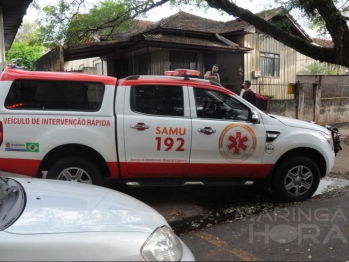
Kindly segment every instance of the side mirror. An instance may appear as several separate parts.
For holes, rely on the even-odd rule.
[[[252,114],[250,122],[255,124],[259,124],[260,123],[259,114],[258,115],[257,111],[252,111]]]

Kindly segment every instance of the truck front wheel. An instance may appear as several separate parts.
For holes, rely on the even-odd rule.
[[[301,201],[305,200],[309,198],[314,194],[318,187],[320,182],[320,172],[318,166],[314,162],[314,161],[304,156],[300,156],[285,160],[277,166],[279,167],[275,171],[271,185],[274,197],[278,200],[282,202],[292,202]]]
[[[82,183],[98,185],[103,186],[103,178],[101,173],[98,167],[89,161],[83,158],[73,157],[67,157],[62,159],[61,159],[56,162],[49,168],[47,176],[48,179],[53,179],[69,181],[73,181]]]

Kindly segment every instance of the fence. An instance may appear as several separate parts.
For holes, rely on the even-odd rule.
[[[271,97],[274,99],[295,99],[295,98],[294,94],[289,94],[288,91],[288,84],[265,84],[259,83],[261,84],[252,84],[251,86],[255,92],[259,93],[263,95]],[[223,82],[222,81],[222,86],[226,87],[226,88],[231,90],[237,94],[239,94],[241,90],[241,83]]]
[[[306,78],[300,79],[295,89],[294,99],[271,99],[268,111],[270,113],[299,119],[309,121],[314,121],[319,124],[328,124],[349,123],[349,84],[349,76],[337,76],[340,78],[335,78],[332,76],[322,76],[321,78],[318,76],[307,76]],[[303,82],[300,80],[306,80]]]

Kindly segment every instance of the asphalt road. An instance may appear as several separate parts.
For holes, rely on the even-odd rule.
[[[349,229],[348,225],[349,213],[349,191],[345,190],[335,196],[326,196],[276,209],[270,212],[262,213],[258,215],[224,223],[217,226],[180,235],[181,239],[185,242],[192,251],[197,261],[254,261],[258,260],[273,261],[347,261],[349,257]]]

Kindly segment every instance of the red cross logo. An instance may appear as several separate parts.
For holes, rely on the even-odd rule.
[[[240,149],[244,150],[245,152],[248,146],[245,143],[249,140],[247,135],[244,135],[242,138],[242,134],[241,131],[236,131],[236,133],[235,138],[232,134],[228,137],[228,141],[231,142],[229,145],[227,145],[229,151],[232,151],[230,150],[234,149],[234,154],[240,154]]]

